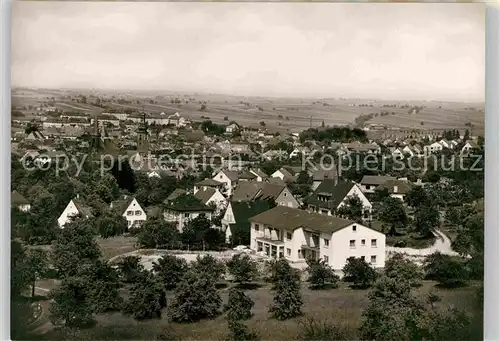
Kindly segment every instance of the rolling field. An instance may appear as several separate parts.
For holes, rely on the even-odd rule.
[[[78,334],[78,339],[104,340],[123,340],[152,339],[167,328],[185,340],[221,340],[228,334],[227,323],[223,315],[211,320],[204,320],[198,323],[186,324],[170,323],[164,313],[162,319],[155,319],[139,322],[120,313],[109,313],[98,316],[96,326],[89,330],[83,330]],[[362,317],[362,312],[369,302],[367,290],[352,290],[342,283],[338,289],[322,291],[313,291],[303,286],[302,290],[304,318],[311,317],[318,321],[346,329],[350,340],[356,339],[357,333]],[[246,290],[247,295],[256,303],[252,310],[254,315],[246,324],[261,335],[263,340],[297,340],[301,332],[301,318],[280,321],[270,318],[268,308],[272,301],[273,293],[269,287],[264,286],[255,290]],[[468,287],[450,290],[438,289],[433,282],[425,281],[423,286],[416,290],[416,294],[423,299],[430,290],[434,292],[443,299],[438,305],[443,308],[452,305],[470,312],[475,303],[475,294],[478,286],[474,283]],[[42,336],[46,340],[60,339],[56,332],[52,331]],[[223,299],[227,303],[227,287],[220,292]],[[167,300],[172,297],[169,293]]]
[[[477,109],[484,109],[482,104],[471,105],[462,103],[423,102],[373,101],[367,100],[327,99],[319,101],[312,99],[298,99],[226,96],[213,94],[197,94],[181,95],[173,93],[163,93],[157,97],[158,93],[139,93],[119,93],[99,93],[100,96],[123,98],[129,100],[131,104],[119,104],[115,102],[105,103],[115,109],[130,108],[139,111],[170,114],[176,112],[191,120],[200,120],[206,117],[219,124],[233,120],[243,125],[256,125],[263,120],[267,126],[294,132],[311,127],[320,127],[323,120],[326,125],[342,125],[353,124],[357,117],[371,113],[394,112],[395,115],[377,116],[367,122],[367,124],[383,124],[408,129],[466,129],[465,123],[472,123],[474,134],[481,134],[484,130],[484,113]],[[79,92],[51,90],[13,90],[12,105],[21,107],[30,105],[35,106],[48,101],[47,97],[55,97],[57,108],[66,111],[81,111],[92,115],[106,111],[102,108],[88,104],[76,103],[62,96],[76,96]],[[408,108],[388,107],[383,105],[404,104],[426,106],[417,114],[408,114]],[[176,104],[170,103],[173,98],[190,99],[188,103]],[[206,111],[200,111],[201,103],[206,102]],[[154,104],[148,102],[152,98],[156,100]],[[474,110],[466,110],[471,106]]]

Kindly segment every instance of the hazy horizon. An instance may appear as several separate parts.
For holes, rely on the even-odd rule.
[[[418,100],[484,103],[485,53],[484,30],[484,4],[399,4],[189,3],[29,2],[13,2],[12,55],[12,84],[17,87],[98,89],[112,91],[141,91],[198,92],[250,97],[357,98],[388,100]]]

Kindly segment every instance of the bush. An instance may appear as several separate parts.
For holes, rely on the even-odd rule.
[[[191,270],[185,275],[183,280],[176,288],[172,303],[169,307],[169,315],[171,319],[176,322],[194,322],[206,318],[214,318],[220,314],[219,310],[222,303],[222,300],[216,288],[212,277],[205,274],[200,274]]]
[[[401,281],[406,281],[413,287],[420,286],[423,278],[423,273],[418,266],[410,260],[405,258],[403,254],[399,253],[396,253],[386,261],[385,266],[384,272],[387,277],[397,279]]]
[[[237,254],[232,257],[232,259],[226,263],[229,273],[233,276],[235,281],[241,283],[246,283],[252,281],[258,277],[258,272],[257,263],[251,259],[248,255],[244,254]]]
[[[227,314],[227,318],[231,320],[244,320],[249,319],[252,315],[251,310],[254,305],[254,303],[249,297],[245,295],[243,291],[233,288],[229,292],[228,304],[224,307]]]
[[[308,266],[307,270],[309,274],[308,282],[311,283],[311,288],[316,289],[324,289],[328,285],[333,288],[337,288],[338,286],[339,278],[334,272],[332,268],[325,262],[321,260],[308,260],[307,262]]]
[[[467,284],[469,277],[469,272],[463,261],[454,258],[448,255],[444,255],[437,252],[426,257],[424,264],[424,270],[426,274],[426,278],[428,279],[437,281],[440,285],[447,287],[455,287]]]
[[[319,322],[310,317],[300,322],[302,328],[302,332],[299,336],[298,340],[309,341],[316,341],[314,340],[323,341],[337,341],[348,340],[349,338],[344,330],[335,326],[330,325],[324,322]]]
[[[352,283],[354,288],[364,289],[368,288],[374,283],[377,278],[377,273],[367,262],[360,258],[351,257],[347,259],[347,262],[343,269],[344,275],[344,281]]]
[[[165,255],[153,263],[153,269],[154,273],[158,275],[162,282],[164,286],[167,290],[174,288],[181,282],[184,276],[188,269],[188,265],[185,259],[181,258],[171,255]]]

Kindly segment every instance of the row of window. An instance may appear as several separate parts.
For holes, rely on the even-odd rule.
[[[349,243],[350,248],[355,248],[356,246],[356,240],[350,240]],[[377,247],[377,239],[371,239],[371,247]],[[361,246],[366,246],[366,241],[367,240],[363,239],[361,241]]]
[[[377,259],[376,255],[371,255],[370,258],[370,263],[372,264],[376,264],[377,260]],[[286,253],[287,257],[290,257],[291,256],[291,252],[292,250],[290,248],[286,248]],[[258,251],[263,251],[262,243],[258,243]],[[326,255],[324,255],[323,258],[326,263],[330,262],[329,261],[329,257]],[[298,250],[298,257],[301,258],[302,258],[302,251],[300,250]],[[361,258],[364,262],[365,260],[365,256],[361,256]]]
[[[350,240],[349,244],[351,249],[356,247],[356,240]],[[371,239],[371,247],[377,247],[377,240],[375,239]],[[286,238],[287,240],[291,240],[292,238],[292,233],[288,232],[286,232]],[[325,247],[329,247],[329,239],[324,239],[324,245]],[[361,241],[361,246],[366,246],[366,241],[367,240],[363,239]],[[259,224],[255,224],[255,230],[258,231],[260,227]],[[355,233],[356,229],[356,226],[353,226],[353,230]]]
[[[139,210],[138,210],[134,212],[135,211],[129,210],[131,211],[127,211],[127,216],[131,216],[134,215],[135,212],[135,216],[136,215],[141,215],[141,211]]]

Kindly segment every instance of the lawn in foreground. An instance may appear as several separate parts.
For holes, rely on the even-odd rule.
[[[166,316],[161,319],[154,319],[141,322],[136,321],[119,313],[98,315],[98,325],[92,329],[83,331],[78,334],[78,339],[109,340],[139,340],[152,340],[160,333],[168,328],[185,340],[220,340],[227,335],[227,324],[223,315],[213,320],[206,320],[191,324],[177,324],[168,322]],[[361,322],[362,312],[368,303],[368,290],[352,290],[342,283],[340,288],[326,291],[312,291],[303,286],[302,295],[305,303],[303,307],[304,317],[309,317],[348,329],[350,339],[357,339],[357,330]],[[272,320],[268,312],[268,308],[272,301],[273,294],[267,286],[254,290],[250,290],[246,292],[256,303],[252,311],[254,315],[246,324],[260,334],[263,340],[292,340],[297,338],[301,331],[300,318],[283,321]],[[434,282],[425,281],[423,286],[417,290],[419,296],[424,298],[429,291],[434,291],[442,298],[441,305],[452,305],[472,313],[476,303],[476,292],[479,284],[473,283],[467,287],[449,290],[436,288]],[[54,331],[43,336],[44,339],[54,339],[59,338]],[[221,293],[225,302],[227,301],[227,289],[223,289]]]
[[[137,249],[136,245],[137,241],[136,237],[120,236],[108,238],[98,238],[97,242],[105,259],[109,259],[116,256],[131,252]]]

